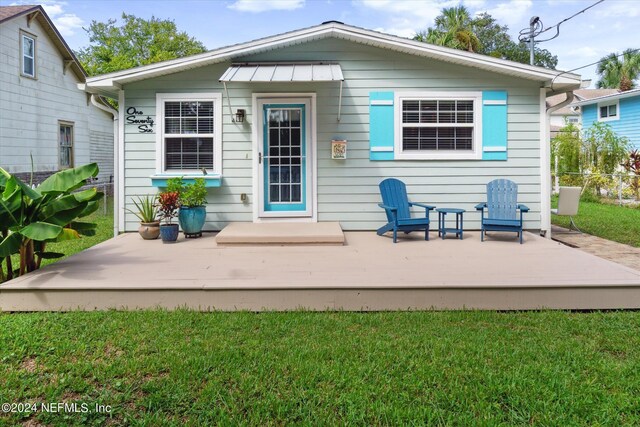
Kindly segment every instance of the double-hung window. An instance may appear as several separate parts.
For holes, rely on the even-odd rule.
[[[600,121],[606,121],[615,120],[619,119],[619,105],[617,101],[616,102],[607,104],[598,104],[598,116]]]
[[[395,107],[395,151],[397,159],[471,159],[480,158],[482,149],[480,137],[481,117],[481,93],[433,93],[397,93],[394,103]]]
[[[201,173],[205,170],[209,173],[221,173],[222,156],[221,141],[222,131],[221,94],[157,94],[157,101],[158,116],[160,120],[158,133],[159,137],[159,157],[161,164],[159,172],[168,174],[193,173]]]
[[[59,168],[62,169],[72,168],[74,166],[73,155],[73,142],[74,136],[73,127],[73,123],[60,121],[58,124],[59,130]]]
[[[36,69],[35,71],[36,63],[36,42],[35,37],[28,35],[24,33],[21,33],[21,55],[22,59],[21,64],[21,74],[28,77],[35,78],[36,76]]]

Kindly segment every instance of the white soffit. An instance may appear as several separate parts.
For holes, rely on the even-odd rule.
[[[258,63],[250,64],[232,64],[219,79],[222,82],[319,82],[344,81],[342,70],[339,64],[285,63]]]

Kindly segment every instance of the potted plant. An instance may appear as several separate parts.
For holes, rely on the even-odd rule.
[[[176,217],[179,206],[179,193],[175,191],[167,191],[159,194],[158,198],[159,210],[159,217],[164,223],[160,225],[160,233],[163,243],[174,242],[177,240],[179,229],[177,224],[172,223],[172,218]]]
[[[156,197],[154,196],[147,195],[138,197],[137,200],[132,200],[137,210],[126,209],[140,219],[140,226],[138,230],[141,237],[146,240],[152,240],[157,239],[160,234],[160,223],[157,218],[159,213],[158,206],[155,202]]]
[[[206,208],[205,208],[207,192],[204,179],[200,178],[196,178],[192,184],[182,185],[180,196],[179,223],[186,237],[201,237],[203,228],[205,223],[206,213]]]

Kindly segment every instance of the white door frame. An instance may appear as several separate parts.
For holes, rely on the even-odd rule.
[[[317,158],[316,93],[252,93],[252,164],[253,222],[317,222]],[[309,149],[307,155],[307,161],[310,166],[310,173],[307,177],[311,190],[307,197],[311,197],[310,203],[311,215],[301,216],[290,216],[284,217],[278,212],[263,212],[264,196],[260,181],[260,173],[259,154],[262,149],[262,105],[273,103],[292,103],[299,102],[303,99],[309,101],[310,108],[307,114],[309,130],[307,134]]]

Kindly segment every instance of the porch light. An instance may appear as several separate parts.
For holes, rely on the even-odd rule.
[[[238,109],[235,114],[235,122],[239,123],[243,123],[244,122],[245,114],[245,110],[243,109]]]

